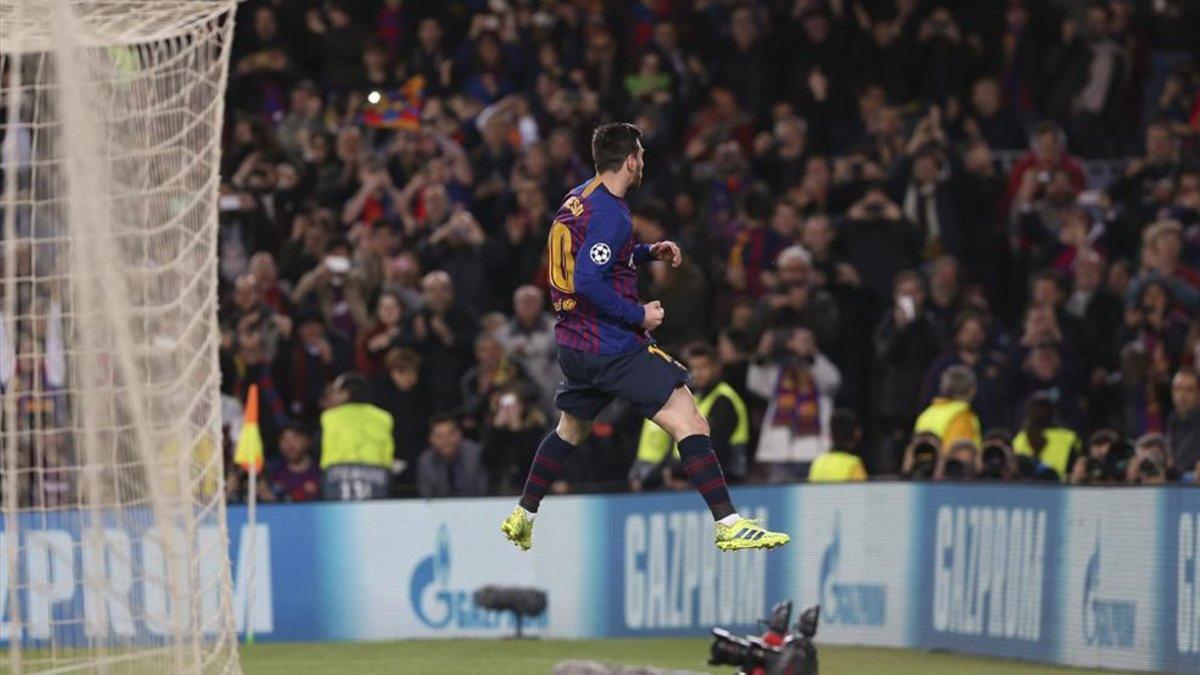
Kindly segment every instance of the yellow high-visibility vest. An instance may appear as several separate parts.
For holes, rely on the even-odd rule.
[[[971,410],[969,403],[955,399],[936,398],[933,403],[920,414],[914,426],[914,433],[928,432],[937,435],[943,442],[943,451],[948,450],[947,433],[954,421],[962,415],[969,415],[971,424],[971,439],[978,446],[981,442],[982,434],[978,418]]]
[[[1035,453],[1029,441],[1025,431],[1021,431],[1013,440],[1013,449],[1015,453],[1020,455],[1035,456],[1044,464],[1054,469],[1059,475],[1061,481],[1067,478],[1068,464],[1072,452],[1078,444],[1078,438],[1074,431],[1064,428],[1050,428],[1043,431],[1046,441],[1040,456]]]
[[[749,443],[749,419],[744,401],[732,387],[724,382],[719,382],[704,398],[696,398],[697,408],[703,417],[708,418],[713,406],[718,399],[723,397],[729,400],[735,411],[737,421],[729,443],[734,445]],[[677,458],[678,452],[669,435],[648,418],[644,423],[639,440],[637,460],[654,464],[661,463],[673,449]]]
[[[810,482],[844,482],[865,480],[867,475],[860,458],[853,454],[834,450],[821,454],[814,461],[811,466],[808,478]]]
[[[322,438],[320,467],[324,469],[332,465],[355,464],[388,467],[392,465],[394,450],[393,427],[394,422],[391,414],[373,405],[362,403],[346,403],[327,410],[321,416]]]

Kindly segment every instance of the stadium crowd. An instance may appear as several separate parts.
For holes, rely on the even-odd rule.
[[[686,255],[678,270],[656,261],[640,271],[642,299],[660,299],[668,311],[654,338],[692,368],[726,473],[735,481],[802,481],[831,449],[862,457],[853,475],[1147,483],[1194,481],[1200,452],[1200,6],[1195,1],[653,0],[631,1],[439,0],[249,0],[239,6],[226,105],[220,208],[221,359],[228,420],[236,421],[250,384],[259,386],[269,465],[259,498],[298,501],[320,497],[322,411],[348,403],[371,403],[393,416],[390,494],[437,496],[519,492],[537,443],[554,419],[553,394],[558,378],[545,252],[551,220],[567,190],[591,177],[589,132],[602,121],[629,120],[643,130],[646,178],[629,200],[640,241],[676,240]],[[665,444],[629,409],[613,405],[553,490],[634,489],[682,483]],[[228,495],[244,495],[243,477],[232,471]]]
[[[734,393],[708,412],[726,471],[738,480],[803,480],[815,459],[833,448],[859,454],[870,474],[1146,482],[1177,481],[1200,462],[1200,414],[1196,370],[1200,352],[1200,15],[1195,2],[920,2],[916,0],[744,2],[266,2],[242,4],[230,78],[221,224],[223,367],[225,392],[237,400],[256,382],[265,398],[263,426],[273,458],[263,498],[304,499],[316,495],[321,411],[338,402],[334,378],[352,370],[359,397],[394,416],[393,494],[441,495],[519,492],[538,440],[552,420],[557,370],[544,255],[550,221],[565,192],[591,176],[589,133],[601,120],[630,120],[644,132],[645,182],[630,200],[639,240],[677,240],[687,255],[682,268],[653,263],[642,271],[642,299],[661,299],[668,315],[654,336],[665,350],[705,370],[698,396],[724,381]],[[633,487],[678,482],[667,447],[655,451],[635,412],[613,406],[555,490]]]

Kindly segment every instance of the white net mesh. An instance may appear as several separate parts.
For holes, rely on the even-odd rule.
[[[2,520],[0,528],[0,672],[234,673],[238,671],[222,488],[216,282],[217,191],[222,107],[235,2],[221,0],[0,0],[0,214],[0,390],[3,396],[0,442]]]

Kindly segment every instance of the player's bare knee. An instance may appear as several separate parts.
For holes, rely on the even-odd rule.
[[[592,425],[592,421],[576,417],[563,412],[558,423],[556,430],[557,435],[563,440],[572,445],[580,445],[589,436]]]

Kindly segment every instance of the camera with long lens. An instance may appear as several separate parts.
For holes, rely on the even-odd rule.
[[[923,441],[916,444],[913,449],[913,463],[910,476],[914,479],[921,480],[931,478],[935,471],[939,454],[938,450],[931,442]]]
[[[759,623],[765,623],[768,630],[764,636],[737,636],[720,627],[712,629],[714,640],[710,650],[709,665],[736,665],[738,675],[818,675],[817,651],[812,641],[816,633],[819,621],[819,606],[813,606],[802,612],[793,630],[787,633],[787,626],[790,619],[791,602],[781,602],[775,606],[769,619]]]
[[[994,480],[1001,480],[1006,479],[1009,457],[1005,447],[997,443],[989,443],[984,446],[981,456],[981,469],[979,473],[979,478]]]

